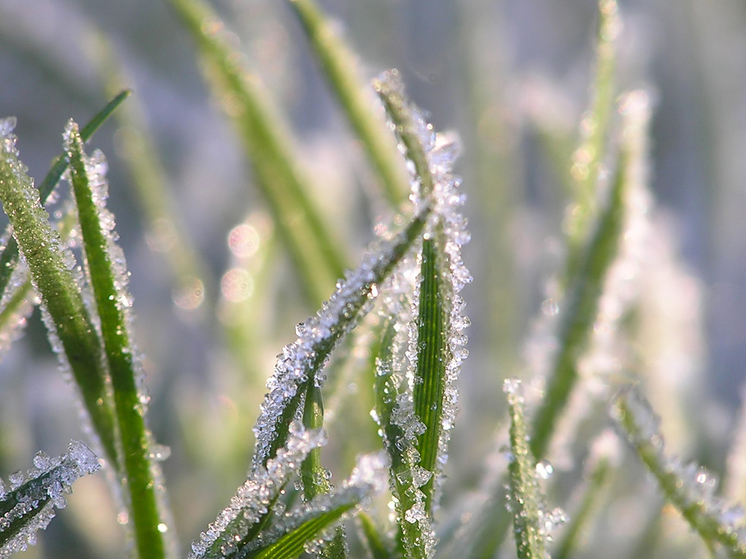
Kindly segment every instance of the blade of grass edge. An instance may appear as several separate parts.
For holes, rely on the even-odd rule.
[[[313,190],[298,170],[284,126],[261,89],[258,77],[247,73],[237,61],[242,59],[240,54],[234,51],[219,33],[224,26],[207,4],[197,0],[169,0],[196,42],[198,50],[210,71],[206,73],[207,80],[216,97],[222,101],[241,138],[255,173],[255,182],[268,204],[280,233],[303,280],[303,287],[312,306],[316,307],[322,303],[345,270],[347,259],[327,225],[328,221],[317,210],[311,200]]]
[[[386,129],[385,122],[379,119],[373,110],[373,100],[366,95],[367,90],[355,71],[357,64],[354,55],[343,39],[335,31],[332,23],[313,0],[287,0],[289,4],[296,14],[333,91],[344,110],[350,123],[360,139],[374,168],[378,175],[385,194],[392,207],[397,208],[409,192],[409,184],[395,144]]]
[[[143,375],[135,363],[136,353],[130,338],[124,288],[124,270],[116,270],[123,263],[114,261],[113,231],[106,231],[102,222],[102,212],[107,212],[104,206],[104,192],[94,194],[83,149],[83,143],[76,124],[71,121],[66,130],[66,148],[69,156],[72,185],[77,207],[86,259],[99,317],[106,358],[112,381],[116,416],[123,450],[125,480],[122,485],[129,494],[128,504],[131,510],[137,550],[140,558],[160,559],[165,557],[164,533],[167,528],[163,512],[159,509],[157,492],[162,485],[155,479],[156,465],[148,456],[151,443],[151,436],[145,424],[142,391],[136,378]],[[93,196],[100,196],[98,203]],[[103,185],[94,185],[100,189]]]
[[[111,398],[108,392],[108,374],[101,359],[103,348],[84,303],[78,286],[67,264],[69,260],[64,254],[57,235],[50,224],[48,214],[41,205],[39,194],[18,158],[13,134],[7,120],[0,124],[4,141],[0,157],[0,199],[13,227],[14,236],[26,259],[34,285],[41,296],[43,307],[51,320],[47,325],[59,339],[61,347],[55,349],[63,365],[69,367],[80,390],[83,402],[106,455],[115,470],[119,471],[121,464],[116,441],[116,422]]]

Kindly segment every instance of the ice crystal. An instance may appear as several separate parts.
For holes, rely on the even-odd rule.
[[[293,472],[297,471],[303,461],[311,450],[325,444],[326,436],[322,430],[305,430],[300,422],[294,421],[290,426],[290,434],[285,446],[279,449],[275,457],[268,460],[266,465],[255,468],[248,480],[239,488],[228,506],[219,514],[217,518],[191,547],[190,559],[195,559],[207,556],[210,549],[218,543],[223,547],[234,546],[244,538],[251,527],[266,514]]]
[[[81,476],[95,472],[101,467],[95,455],[83,442],[71,441],[65,454],[55,458],[50,457],[41,452],[34,458],[34,467],[28,470],[25,475],[19,471],[11,475],[11,491],[3,491],[0,486],[0,538],[5,541],[0,548],[0,558],[5,558],[34,544],[36,540],[36,531],[46,528],[55,514],[55,508],[64,508],[66,504],[65,495],[71,492],[71,484]],[[3,533],[9,534],[7,541]]]

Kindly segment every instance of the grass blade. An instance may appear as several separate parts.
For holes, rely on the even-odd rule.
[[[66,506],[65,494],[70,491],[71,485],[81,476],[94,473],[100,469],[100,465],[94,453],[84,443],[77,441],[70,441],[67,453],[53,459],[40,451],[34,459],[34,468],[30,469],[25,477],[20,471],[10,475],[11,490],[8,490],[0,479],[0,557],[4,559],[14,553],[25,550],[28,545],[34,545],[37,531],[44,529],[55,515],[55,508],[62,508]]]
[[[385,542],[384,536],[380,532],[378,528],[371,517],[363,511],[356,516],[360,523],[362,533],[369,552],[372,559],[394,559],[394,556],[389,549]]]
[[[265,520],[289,478],[312,449],[325,444],[326,438],[322,431],[306,431],[299,422],[293,422],[286,445],[278,452],[276,457],[267,461],[266,467],[258,467],[243,485],[239,487],[229,506],[224,509],[206,531],[202,533],[199,540],[192,543],[189,559],[228,557],[236,553],[254,539],[265,526]]]
[[[320,495],[325,495],[329,493],[331,488],[326,470],[323,466],[321,460],[321,453],[319,448],[313,448],[301,466],[301,479],[303,486],[304,500],[309,501]],[[323,428],[324,411],[322,397],[320,388],[313,385],[309,386],[305,398],[303,420],[306,429],[319,429]],[[347,557],[345,535],[343,530],[340,526],[337,530],[337,535],[321,549],[318,555],[322,559],[342,558]]]
[[[597,312],[606,274],[616,255],[623,226],[625,208],[624,198],[627,181],[628,160],[626,152],[622,152],[611,188],[608,204],[583,255],[582,265],[569,290],[567,301],[558,336],[560,346],[554,361],[551,375],[547,382],[544,398],[533,419],[531,442],[531,449],[537,459],[544,458],[559,415],[565,407],[578,378],[578,361],[587,344]]]
[[[358,269],[349,273],[345,280],[339,282],[337,291],[316,315],[298,327],[298,340],[284,348],[268,386],[270,391],[262,405],[261,412],[254,429],[257,442],[253,463],[255,468],[265,464],[285,443],[290,423],[308,386],[313,383],[320,385],[323,381],[320,372],[338,341],[353,328],[361,316],[369,310],[369,304],[378,294],[380,284],[385,281],[422,232],[428,211],[426,207],[426,212],[415,217],[401,233],[390,242],[384,242],[368,251]]]
[[[84,142],[88,141],[97,130],[108,118],[132,93],[128,90],[123,90],[110,101],[81,131],[81,137]],[[18,262],[18,246],[15,238],[11,237],[0,258],[0,293],[4,293],[6,289],[11,276]],[[39,186],[40,198],[43,205],[57,184],[68,165],[67,158],[60,156],[55,159],[48,174]]]
[[[160,473],[155,463],[148,458],[152,437],[145,424],[144,393],[140,384],[144,375],[136,360],[136,352],[130,336],[128,310],[131,304],[126,288],[127,273],[121,249],[115,244],[114,219],[104,205],[108,195],[106,182],[99,168],[104,164],[100,151],[89,159],[83,151],[83,143],[76,124],[71,121],[65,130],[66,146],[70,164],[71,181],[78,211],[88,271],[100,320],[103,343],[113,387],[115,407],[124,458],[125,486],[128,492],[139,558],[161,558],[165,556],[164,533],[168,530],[164,514],[159,510],[157,492],[161,486],[159,481]]]
[[[354,512],[361,501],[386,488],[386,471],[388,464],[384,457],[383,453],[366,455],[360,458],[349,479],[344,481],[339,490],[327,495],[319,495],[311,501],[287,513],[280,522],[265,534],[264,540],[270,543],[257,550],[246,553],[243,557],[259,559],[283,559],[298,556],[305,551],[319,552],[324,540],[329,537],[334,538],[337,532],[334,527],[340,520]]]
[[[396,372],[400,367],[396,365],[397,353],[397,325],[393,317],[385,324],[380,354],[376,361],[377,368],[375,382],[376,404],[376,416],[385,449],[391,462],[390,475],[397,515],[398,533],[398,550],[402,556],[414,559],[423,559],[432,556],[436,541],[433,529],[424,505],[425,495],[419,488],[427,483],[432,476],[432,472],[420,467],[417,462],[416,436],[424,431],[424,426],[415,415],[411,395],[406,392],[400,392],[399,385],[402,380]]]
[[[419,466],[431,473],[428,482],[420,488],[425,496],[425,510],[432,516],[435,477],[442,467],[436,462],[439,455],[439,443],[442,432],[443,408],[446,385],[446,368],[449,361],[446,328],[447,315],[442,303],[443,294],[439,267],[436,261],[438,257],[435,240],[427,237],[423,242],[419,299],[419,316],[417,322],[417,364],[415,369],[413,398],[415,414],[424,425],[425,431],[418,439],[417,447],[420,457]]]
[[[197,0],[169,0],[194,38],[200,53],[208,68],[207,78],[216,96],[223,101],[228,113],[239,133],[255,173],[255,181],[267,201],[279,231],[301,276],[310,302],[315,306],[321,305],[337,280],[344,275],[346,257],[310,198],[312,190],[297,168],[288,141],[280,131],[284,129],[266,97],[261,91],[257,77],[247,73],[236,61],[242,58],[228,44],[218,31],[224,26],[207,5]]]
[[[15,237],[28,265],[35,288],[41,296],[43,309],[48,317],[47,324],[53,346],[64,369],[68,367],[81,391],[83,403],[90,416],[92,424],[106,455],[115,469],[119,470],[120,462],[116,441],[116,424],[113,407],[107,386],[108,374],[102,363],[102,345],[83,301],[79,287],[70,270],[70,264],[74,262],[73,256],[62,249],[58,236],[53,230],[47,213],[41,205],[39,195],[18,156],[12,131],[14,123],[11,118],[0,123],[0,135],[3,141],[0,156],[0,199],[13,227]]]
[[[596,44],[596,66],[593,86],[591,108],[584,114],[581,128],[582,142],[573,155],[570,173],[574,189],[573,196],[573,203],[569,208],[566,226],[569,247],[565,282],[571,282],[581,265],[582,251],[583,244],[598,213],[598,185],[600,173],[608,152],[607,148],[611,117],[614,111],[616,51],[615,41],[620,32],[621,26],[616,0],[599,0],[599,26]]]
[[[386,196],[393,207],[398,207],[409,191],[409,184],[401,164],[401,159],[383,121],[372,111],[373,101],[367,94],[367,89],[355,72],[357,65],[353,54],[343,40],[335,31],[332,24],[313,0],[289,0],[289,4],[295,12],[299,19],[334,93],[342,106],[350,123],[365,147],[369,158],[378,175]]]
[[[612,411],[614,416],[643,463],[656,479],[665,497],[682,515],[703,540],[709,549],[715,549],[719,543],[734,557],[746,557],[746,540],[740,527],[743,514],[742,510],[733,509],[725,510],[724,503],[715,497],[717,479],[705,470],[692,463],[685,465],[675,458],[669,458],[664,453],[664,442],[659,429],[660,419],[641,395],[632,388],[627,388],[617,399]]]
[[[529,441],[527,433],[528,425],[525,418],[524,403],[520,381],[513,379],[506,379],[503,389],[507,395],[511,422],[510,433],[511,459],[509,465],[509,509],[512,514],[518,559],[546,559],[546,540],[549,530],[556,524],[564,521],[564,514],[558,509],[548,514],[545,510],[537,479],[535,459],[529,448]]]

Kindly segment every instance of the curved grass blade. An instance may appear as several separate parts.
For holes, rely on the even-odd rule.
[[[54,232],[31,179],[27,176],[25,167],[19,160],[12,131],[14,124],[13,118],[0,122],[0,137],[2,144],[0,155],[0,199],[13,227],[14,235],[31,273],[31,279],[42,300],[42,307],[48,318],[47,323],[53,346],[63,367],[70,370],[81,392],[83,402],[106,455],[116,470],[121,466],[116,441],[116,422],[111,398],[108,392],[108,373],[102,362],[102,345],[83,301],[79,287],[70,270],[75,261],[72,255],[62,249],[58,235]]]
[[[94,473],[100,469],[100,465],[94,453],[84,443],[71,440],[66,453],[56,458],[51,458],[42,452],[38,452],[34,460],[34,468],[30,469],[25,477],[20,471],[10,475],[11,489],[8,491],[4,483],[0,479],[0,558],[4,559],[14,553],[25,550],[28,545],[34,545],[36,541],[36,531],[44,529],[55,515],[55,508],[63,508],[67,505],[64,495],[70,491],[72,483],[84,475]]]
[[[165,556],[164,535],[168,528],[163,512],[159,510],[157,492],[161,489],[159,468],[149,457],[152,437],[145,424],[144,393],[140,385],[144,373],[139,368],[130,335],[128,310],[131,304],[126,288],[126,266],[121,249],[115,244],[114,219],[106,208],[107,185],[100,168],[105,165],[100,151],[89,159],[83,151],[83,143],[76,124],[70,120],[65,132],[65,147],[69,157],[71,181],[77,207],[88,271],[99,317],[106,358],[111,376],[116,414],[124,458],[125,487],[129,494],[128,504],[132,512],[136,545],[139,557],[157,559]]]
[[[685,465],[675,458],[667,457],[664,453],[664,441],[659,429],[660,419],[654,412],[647,401],[632,387],[627,387],[617,399],[612,410],[613,414],[643,463],[656,479],[665,497],[682,515],[703,540],[711,551],[721,545],[734,557],[746,557],[746,539],[740,526],[743,518],[743,510],[736,508],[726,510],[723,502],[715,496],[718,480],[712,474],[692,463]]]
[[[421,114],[410,107],[407,99],[397,70],[394,69],[381,75],[378,79],[374,80],[374,88],[383,102],[385,108],[394,125],[397,134],[401,139],[406,149],[406,157],[412,161],[415,169],[415,176],[419,182],[419,199],[426,199],[434,188],[434,181],[431,173],[427,155],[427,151],[431,148],[434,140],[434,134],[432,126],[425,121]]]
[[[316,315],[297,327],[298,339],[293,343],[285,347],[277,362],[274,375],[268,382],[269,391],[261,407],[261,412],[254,429],[257,441],[253,464],[254,469],[265,464],[285,443],[288,433],[288,427],[300,404],[302,396],[310,384],[323,385],[323,377],[320,372],[338,341],[353,328],[361,317],[368,312],[373,299],[378,295],[380,285],[392,272],[422,232],[429,210],[429,205],[400,233],[392,241],[379,243],[368,251],[359,267],[338,284],[337,290]]]
[[[84,142],[88,141],[92,136],[124,100],[131,95],[131,90],[123,90],[117,95],[98,113],[92,119],[81,131],[81,137]],[[0,293],[4,293],[18,260],[18,246],[15,239],[11,237],[0,258]],[[49,172],[39,187],[40,197],[43,206],[57,184],[68,165],[67,158],[60,156],[55,159]]]
[[[388,133],[384,122],[379,119],[372,109],[373,103],[355,70],[357,64],[353,54],[343,40],[335,31],[332,24],[313,0],[289,0],[289,4],[297,15],[335,95],[344,109],[348,119],[366,149],[368,157],[377,173],[388,201],[394,207],[398,207],[409,191],[409,185],[395,144]]]
[[[446,327],[447,315],[442,299],[444,294],[440,269],[436,261],[438,257],[435,240],[426,237],[423,242],[419,299],[419,316],[417,322],[417,364],[414,373],[414,389],[413,394],[414,412],[424,426],[424,432],[418,437],[417,448],[420,458],[419,466],[431,473],[428,480],[420,489],[425,495],[424,506],[428,514],[432,516],[434,497],[434,480],[441,467],[437,462],[440,450],[439,444],[442,433],[443,407],[446,387],[446,368],[449,361]]]
[[[301,276],[309,301],[315,307],[322,303],[338,279],[344,275],[346,256],[311,200],[311,191],[294,160],[288,139],[280,131],[285,129],[261,90],[258,78],[246,72],[236,61],[241,59],[219,32],[224,26],[207,5],[197,0],[169,0],[194,38],[200,53],[209,70],[206,76],[214,93],[224,104],[227,113],[237,128],[255,173],[255,182],[265,197],[281,235]]]

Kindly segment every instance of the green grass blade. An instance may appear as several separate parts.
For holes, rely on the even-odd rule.
[[[327,438],[321,431],[308,431],[298,422],[293,422],[287,442],[275,458],[268,460],[266,465],[255,469],[245,483],[238,488],[228,507],[220,512],[215,522],[210,525],[207,531],[202,533],[199,540],[192,543],[192,551],[188,558],[196,559],[233,556],[255,539],[258,534],[269,525],[269,520],[273,508],[281,492],[291,476],[312,449],[324,444]]]
[[[262,405],[262,410],[254,429],[257,437],[257,443],[254,459],[254,468],[264,465],[285,443],[289,426],[300,404],[301,397],[310,383],[322,383],[323,379],[317,377],[338,341],[354,327],[359,319],[369,308],[368,303],[377,296],[379,285],[388,277],[422,232],[429,211],[427,207],[425,213],[416,216],[401,233],[390,242],[384,242],[367,252],[359,268],[349,273],[346,280],[339,282],[337,291],[315,316],[298,327],[299,340],[285,347],[277,363],[274,375],[268,384],[270,391]]]
[[[656,479],[665,497],[681,514],[702,539],[711,551],[721,545],[734,557],[746,557],[746,539],[741,531],[739,518],[743,516],[742,512],[736,514],[731,510],[725,510],[723,502],[714,495],[718,482],[713,475],[691,463],[686,465],[676,458],[669,458],[664,453],[664,442],[659,429],[660,419],[654,412],[647,401],[633,388],[629,387],[617,398],[612,412],[643,463]]]
[[[387,198],[393,207],[398,207],[410,190],[407,178],[394,142],[386,129],[385,122],[380,120],[372,109],[373,101],[367,94],[367,89],[355,71],[357,65],[355,57],[344,41],[335,31],[333,25],[313,0],[288,0],[297,15],[335,95],[344,109],[348,119],[364,146],[371,162],[378,175]]]
[[[266,97],[261,91],[258,78],[247,73],[236,61],[241,58],[215,29],[222,29],[222,24],[206,4],[197,0],[169,0],[197,43],[198,49],[208,69],[207,78],[216,96],[225,102],[227,112],[239,133],[255,173],[255,181],[265,197],[280,233],[300,274],[310,302],[315,306],[323,302],[346,267],[346,256],[311,200],[312,190],[299,172],[287,139],[281,131],[285,128],[280,122]]]
[[[27,546],[35,544],[37,531],[44,529],[55,515],[55,508],[62,508],[66,505],[65,494],[70,491],[72,483],[84,475],[94,473],[100,469],[100,465],[94,453],[84,443],[71,440],[66,453],[56,458],[51,458],[42,452],[37,453],[34,462],[34,468],[30,469],[24,477],[20,471],[10,475],[11,490],[8,490],[0,479],[0,557],[7,557],[16,552],[25,550]]]
[[[513,379],[506,379],[503,389],[507,395],[511,422],[510,431],[510,439],[511,457],[509,465],[509,498],[508,505],[513,517],[514,531],[518,559],[546,559],[546,520],[535,470],[536,463],[528,444],[528,426],[525,418],[524,403],[520,381]]]
[[[407,392],[400,393],[399,383],[403,380],[396,374],[397,328],[395,317],[391,317],[384,326],[380,355],[376,360],[377,369],[375,383],[376,405],[376,416],[385,449],[390,459],[390,475],[397,516],[398,531],[397,540],[397,550],[400,555],[413,559],[424,559],[431,556],[436,542],[433,530],[424,503],[427,496],[419,489],[431,479],[433,473],[419,466],[416,436],[424,431],[424,426],[414,414],[414,407],[410,396]]]
[[[247,554],[247,559],[286,559],[299,556],[306,550],[306,542],[310,541],[326,528],[338,521],[344,514],[356,506],[357,501],[348,501],[329,510],[321,509],[297,528],[283,535],[278,541],[256,553]]]
[[[548,379],[543,400],[535,415],[532,426],[531,449],[537,460],[544,457],[560,413],[565,407],[578,378],[578,362],[588,342],[596,316],[606,274],[616,255],[622,231],[625,210],[624,199],[628,164],[626,152],[622,152],[612,184],[608,204],[583,255],[582,265],[569,290],[559,333],[559,349],[554,360],[552,373]]]
[[[434,480],[440,469],[437,460],[439,453],[439,443],[442,432],[443,408],[446,384],[446,367],[449,361],[446,333],[447,314],[442,302],[443,293],[442,280],[439,269],[436,242],[431,238],[426,238],[423,242],[420,283],[417,346],[417,363],[415,371],[413,397],[415,414],[425,426],[425,432],[419,436],[417,447],[420,457],[420,466],[432,474],[426,484],[420,488],[425,496],[425,510],[432,516],[434,496]]]
[[[572,164],[570,173],[574,189],[573,200],[565,226],[568,237],[569,250],[565,282],[571,282],[581,265],[582,248],[598,212],[598,186],[600,173],[606,159],[611,118],[613,114],[616,94],[614,77],[616,62],[616,47],[615,42],[621,27],[616,0],[599,0],[600,19],[596,47],[596,66],[592,94],[591,108],[584,114],[581,128],[582,142],[573,155]]]
[[[88,141],[98,129],[119,106],[127,98],[131,95],[131,91],[123,90],[110,101],[81,131],[81,136],[84,142]],[[0,293],[4,293],[6,289],[12,273],[17,265],[18,257],[18,246],[15,238],[11,237],[0,258]],[[40,198],[43,205],[67,168],[68,164],[66,157],[59,156],[55,160],[49,172],[39,187]]]
[[[126,290],[126,270],[120,248],[114,244],[113,218],[106,208],[107,186],[103,176],[97,174],[96,166],[102,162],[97,158],[88,158],[83,151],[83,143],[76,124],[71,121],[66,128],[66,148],[70,163],[71,180],[77,207],[88,271],[101,324],[102,337],[113,388],[115,408],[124,458],[125,487],[129,494],[128,502],[131,509],[137,550],[140,558],[158,559],[165,556],[164,533],[167,529],[164,514],[159,510],[157,492],[161,484],[155,479],[158,468],[150,458],[151,435],[145,424],[142,387],[138,386],[144,374],[136,362],[136,352],[129,334],[129,296]]]
[[[323,466],[321,460],[321,452],[319,448],[313,448],[301,466],[301,480],[303,485],[304,499],[310,501],[317,496],[328,494],[331,488],[328,478],[327,470]],[[323,428],[324,411],[322,397],[320,388],[316,386],[309,386],[305,398],[303,419],[304,425],[307,429],[319,429]],[[325,545],[318,555],[322,559],[346,558],[346,545],[344,532],[340,527],[335,537]]]
[[[413,111],[408,102],[397,70],[390,70],[374,81],[374,87],[382,101],[386,110],[394,125],[396,131],[406,148],[406,156],[413,162],[415,169],[415,175],[419,181],[419,199],[426,199],[433,190],[434,183],[427,156],[428,146],[423,145],[423,139],[434,135],[432,127]]]
[[[394,559],[395,556],[392,554],[385,542],[385,538],[380,532],[372,518],[364,512],[361,512],[357,515],[366,545],[372,559]]]
[[[49,316],[48,327],[52,339],[59,338],[59,343],[52,341],[63,367],[69,367],[81,392],[83,402],[106,455],[117,471],[120,465],[116,441],[116,424],[112,401],[107,389],[108,375],[102,361],[102,345],[83,302],[79,287],[68,267],[73,258],[69,252],[65,252],[49,221],[49,216],[40,203],[39,195],[18,156],[15,146],[15,137],[11,132],[14,122],[5,119],[0,125],[3,147],[0,153],[0,199],[13,227],[15,238],[25,257],[34,284],[42,299],[42,307]]]

